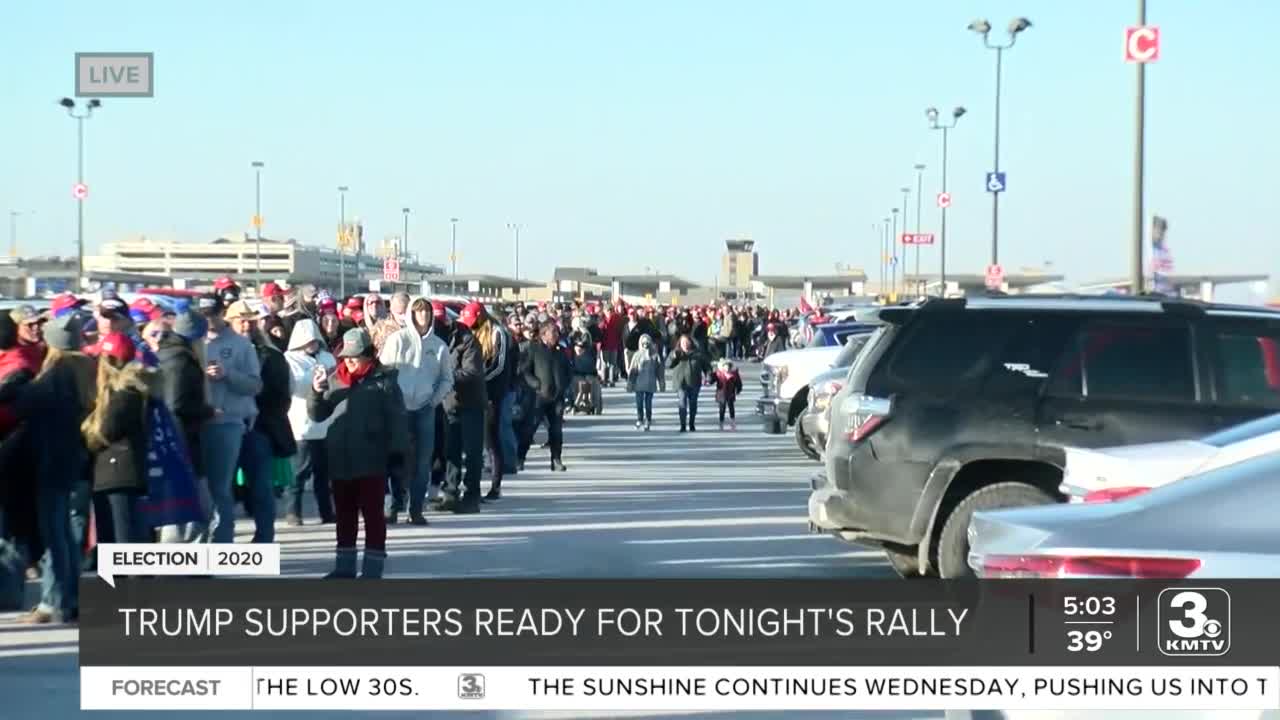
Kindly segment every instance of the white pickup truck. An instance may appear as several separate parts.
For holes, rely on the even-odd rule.
[[[850,324],[831,328],[823,342],[831,343],[815,346],[820,339],[816,335],[813,344],[805,348],[775,353],[764,360],[761,374],[762,394],[756,402],[756,414],[764,417],[763,429],[768,434],[780,434],[797,421],[807,406],[809,386],[813,378],[835,366],[845,347],[845,342],[850,336],[868,332],[870,326],[863,324]]]

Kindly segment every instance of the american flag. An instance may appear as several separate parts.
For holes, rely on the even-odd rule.
[[[1166,220],[1159,216],[1154,216],[1151,236],[1152,254],[1151,260],[1153,280],[1153,290],[1158,293],[1173,293],[1173,287],[1167,278],[1174,270],[1174,262],[1172,254],[1168,247],[1166,236],[1168,224]]]

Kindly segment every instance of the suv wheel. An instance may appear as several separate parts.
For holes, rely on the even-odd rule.
[[[818,451],[814,446],[813,438],[810,437],[804,432],[802,419],[797,419],[796,423],[795,436],[797,444],[802,452],[809,458],[820,463],[822,459]]]
[[[889,561],[894,570],[904,579],[917,579],[925,577],[920,572],[920,564],[918,558],[918,552],[913,548],[886,548],[884,550]]]
[[[1051,494],[1035,486],[1020,482],[1001,482],[980,489],[967,496],[954,508],[944,524],[938,543],[938,569],[942,578],[954,578],[967,577],[973,574],[968,564],[969,545],[967,533],[971,518],[976,511],[1053,504],[1057,501]]]

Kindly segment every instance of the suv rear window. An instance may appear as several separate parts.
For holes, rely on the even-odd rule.
[[[839,354],[833,363],[833,368],[843,368],[850,367],[853,363],[861,349],[866,345],[867,341],[871,336],[871,333],[849,335]]]
[[[1232,330],[1218,333],[1214,338],[1214,347],[1217,358],[1216,364],[1218,401],[1224,404],[1271,408],[1280,408],[1280,341],[1276,337],[1242,330]]]
[[[1178,325],[1156,326],[1100,322],[1088,324],[1078,333],[1058,364],[1050,383],[1050,392],[1055,395],[1123,398],[1168,401],[1195,400],[1195,385],[1189,327]]]
[[[941,388],[955,388],[960,381],[974,378],[984,370],[988,359],[1003,346],[1016,321],[1005,314],[970,312],[945,312],[925,314],[907,327],[908,336],[896,345],[889,370],[891,376],[914,387]]]

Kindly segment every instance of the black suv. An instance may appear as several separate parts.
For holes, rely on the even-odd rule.
[[[1196,437],[1280,409],[1280,313],[1259,308],[1146,297],[1015,296],[968,299],[927,300],[913,306],[882,309],[884,323],[852,366],[845,388],[833,399],[825,471],[813,479],[809,507],[811,529],[883,547],[895,569],[904,577],[969,575],[967,529],[974,511],[1063,501],[1060,491],[1065,446],[1100,447]]]

